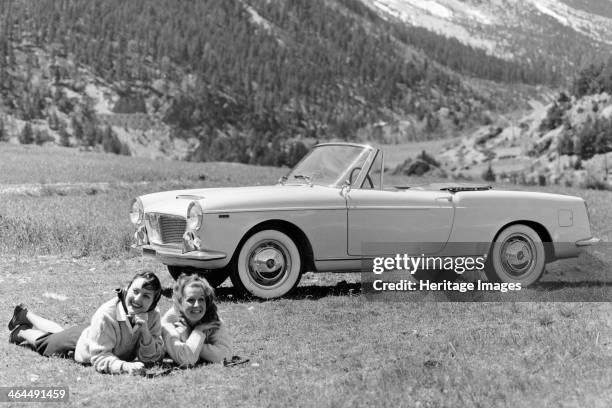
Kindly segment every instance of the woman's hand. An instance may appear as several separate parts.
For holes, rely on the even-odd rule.
[[[140,314],[134,315],[134,327],[141,337],[141,342],[148,345],[152,341],[152,337],[149,330],[148,323],[147,318],[146,320],[146,315]]]
[[[141,362],[124,362],[122,365],[122,371],[132,375],[144,375],[145,371],[144,368],[144,364]]]
[[[201,323],[194,327],[194,330],[197,330],[203,332],[213,329],[218,329],[220,326],[220,322],[208,322],[204,323]]]

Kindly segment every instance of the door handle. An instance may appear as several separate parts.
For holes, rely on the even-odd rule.
[[[449,197],[439,197],[435,198],[435,202],[441,204],[441,203],[452,202],[452,196],[447,196]]]

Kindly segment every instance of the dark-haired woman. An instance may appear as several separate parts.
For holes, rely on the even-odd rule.
[[[162,332],[168,355],[180,366],[191,366],[201,362],[221,362],[231,356],[231,338],[224,323],[219,318],[215,301],[214,290],[206,280],[195,275],[181,275],[177,281],[173,291],[173,307],[162,317]]]
[[[46,356],[73,357],[77,362],[93,365],[97,372],[116,374],[126,373],[133,374],[142,374],[144,370],[144,363],[162,360],[165,351],[161,331],[160,314],[156,307],[161,295],[161,283],[154,273],[146,271],[137,274],[119,295],[100,306],[93,316],[89,326],[77,326],[65,330],[58,324],[29,311],[22,305],[18,305],[9,324],[10,333],[9,342],[33,347],[39,354]]]

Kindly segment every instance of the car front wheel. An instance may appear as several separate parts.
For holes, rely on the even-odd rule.
[[[283,232],[276,230],[262,230],[249,237],[241,247],[230,275],[234,287],[243,294],[247,293],[260,298],[267,299],[280,297],[291,291],[299,282],[302,270],[302,265],[300,253],[294,241]]]
[[[189,267],[179,266],[174,266],[168,265],[168,270],[170,274],[174,280],[178,280],[179,276],[184,273],[189,275],[194,273],[206,279],[213,288],[220,286],[227,278],[229,276],[229,272],[225,269],[201,269]]]
[[[517,224],[503,229],[491,247],[485,270],[488,279],[493,282],[520,283],[523,288],[536,282],[544,272],[545,266],[545,251],[543,242],[537,232],[525,225]]]

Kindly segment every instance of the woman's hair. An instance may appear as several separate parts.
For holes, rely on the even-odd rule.
[[[136,279],[140,278],[144,279],[143,288],[150,290],[154,292],[154,298],[150,308],[147,312],[151,311],[155,309],[161,297],[162,293],[162,287],[161,283],[159,279],[152,271],[148,270],[143,270],[135,275],[127,286],[125,290],[126,292],[132,284]]]
[[[183,317],[181,305],[184,294],[184,289],[189,286],[193,286],[200,287],[204,293],[205,302],[206,306],[206,310],[204,315],[197,324],[201,323],[218,322],[220,321],[217,311],[217,307],[215,303],[215,297],[214,290],[207,280],[195,274],[189,275],[185,274],[181,274],[176,283],[173,290],[173,301],[175,310]]]

